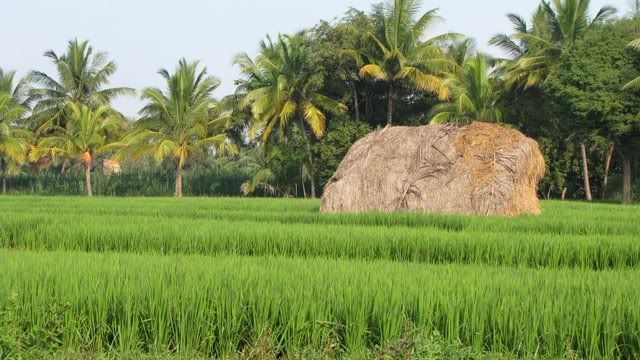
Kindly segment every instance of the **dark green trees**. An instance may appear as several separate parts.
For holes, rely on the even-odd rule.
[[[631,181],[632,162],[637,151],[640,134],[640,118],[639,113],[640,95],[623,90],[624,85],[637,76],[639,62],[637,57],[626,45],[633,39],[636,23],[624,20],[605,25],[589,33],[583,40],[576,43],[572,52],[564,56],[559,65],[562,70],[554,73],[547,81],[545,93],[559,127],[567,134],[583,137],[608,139],[615,144],[622,161],[623,182],[624,186],[623,199],[626,204],[632,202]]]

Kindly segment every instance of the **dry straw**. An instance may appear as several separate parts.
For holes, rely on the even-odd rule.
[[[326,186],[322,202],[322,211],[328,212],[399,211],[417,211],[468,214],[514,216],[527,213],[540,214],[537,193],[537,185],[545,172],[545,163],[537,142],[523,135],[519,131],[488,123],[474,123],[468,126],[434,125],[415,127],[388,127],[370,134],[353,145],[334,176]]]

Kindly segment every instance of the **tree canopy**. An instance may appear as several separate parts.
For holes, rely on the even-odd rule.
[[[547,163],[547,174],[540,186],[540,197],[592,198],[592,190],[602,193],[602,199],[632,201],[637,179],[640,107],[640,2],[632,0],[626,10],[605,6],[596,9],[590,0],[542,0],[531,16],[506,15],[514,30],[493,36],[488,54],[477,50],[483,47],[472,38],[454,32],[438,34],[434,29],[444,21],[437,9],[425,9],[421,0],[385,0],[368,10],[352,9],[330,21],[321,21],[293,34],[269,34],[259,44],[256,55],[238,54],[232,63],[241,72],[232,95],[212,97],[221,82],[202,64],[181,59],[173,72],[160,70],[165,86],[141,90],[144,106],[136,118],[126,119],[112,106],[115,97],[134,95],[134,90],[111,83],[117,68],[115,61],[87,41],[72,39],[63,53],[48,51],[43,55],[56,67],[53,74],[34,69],[23,79],[17,79],[13,71],[0,71],[0,151],[4,174],[23,172],[35,177],[47,173],[75,172],[77,163],[89,174],[100,170],[109,175],[103,160],[120,162],[124,173],[163,171],[177,196],[183,195],[183,173],[192,189],[206,172],[231,174],[236,190],[227,195],[318,197],[353,143],[371,131],[387,126],[413,126],[444,122],[455,126],[480,121],[498,122],[520,130],[540,143]],[[92,138],[92,146],[76,146],[80,138]],[[204,187],[229,188],[220,182]],[[81,125],[95,124],[91,132]],[[499,50],[506,58],[492,57]],[[115,121],[117,128],[105,125]]]

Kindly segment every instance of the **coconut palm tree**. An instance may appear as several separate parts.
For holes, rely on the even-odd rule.
[[[28,109],[33,99],[29,94],[30,89],[27,84],[27,80],[24,79],[17,81],[15,77],[16,73],[15,71],[5,71],[0,67],[0,93],[9,94],[12,99],[12,103],[21,105],[23,107]]]
[[[31,136],[30,132],[20,126],[25,114],[28,112],[28,105],[29,99],[24,81],[15,82],[15,71],[6,72],[0,69],[0,166],[2,174],[2,194],[6,194],[7,188],[7,176],[10,170],[17,170],[21,164],[25,162]]]
[[[4,92],[0,92],[0,166],[2,174],[2,194],[6,194],[7,190],[7,175],[12,168],[16,169],[19,166],[24,163],[29,147],[30,132],[16,125],[16,120],[20,119],[27,111],[25,107],[14,102],[14,98],[8,93]]]
[[[45,52],[44,56],[51,60],[56,69],[57,79],[41,71],[32,71],[27,78],[36,88],[31,91],[37,102],[33,110],[35,120],[39,121],[38,125],[51,121],[64,128],[66,119],[65,107],[69,104],[84,105],[94,109],[104,105],[108,105],[116,97],[123,95],[132,95],[136,92],[131,88],[121,87],[107,88],[110,78],[117,69],[116,62],[108,60],[108,55],[104,52],[95,52],[92,46],[86,41],[71,40],[68,44],[66,53],[59,55],[52,50]]]
[[[473,58],[477,53],[477,45],[476,41],[472,38],[465,38],[453,42],[446,47],[446,54],[449,59],[456,65],[456,70],[462,70],[465,64],[468,60]]]
[[[502,112],[500,108],[500,92],[495,80],[489,76],[486,55],[478,54],[473,58],[468,60],[464,63],[460,73],[450,75],[445,84],[452,90],[452,101],[436,105],[430,114],[433,123],[458,123],[465,124],[478,121],[500,122],[502,118]]]
[[[285,196],[288,192],[280,190],[278,182],[279,175],[284,173],[279,165],[283,160],[282,155],[278,148],[272,148],[267,150],[264,145],[250,149],[243,154],[238,161],[242,164],[245,170],[251,172],[251,177],[241,185],[241,192],[246,196],[255,192],[261,190],[268,194],[273,195],[279,194]],[[291,179],[286,179],[286,183],[290,185]]]
[[[602,7],[592,19],[590,15],[591,0],[555,0],[551,2],[543,1],[534,14],[530,27],[521,16],[513,14],[507,15],[515,27],[515,33],[511,35],[501,34],[496,35],[490,42],[506,51],[514,59],[502,62],[498,70],[508,88],[523,89],[538,87],[544,83],[550,74],[556,70],[563,54],[571,51],[575,43],[597,25],[602,23],[613,16],[618,11],[610,6]],[[592,197],[590,191],[585,145],[581,144],[586,197],[590,201]]]
[[[122,148],[117,157],[130,156],[135,159],[150,154],[159,162],[168,157],[177,161],[176,169],[175,196],[181,197],[183,193],[182,188],[183,169],[192,154],[197,151],[214,149],[219,154],[236,153],[236,146],[229,141],[226,132],[232,121],[228,113],[220,113],[217,108],[218,102],[211,97],[213,92],[220,84],[219,80],[207,74],[207,68],[198,69],[198,62],[188,62],[182,58],[172,75],[165,69],[158,71],[167,83],[167,90],[152,88],[144,89],[141,98],[147,103],[140,113],[142,117],[134,125],[134,131],[125,137],[121,144]]]
[[[360,51],[350,51],[352,55],[361,66],[359,73],[362,78],[371,78],[384,82],[387,86],[387,123],[392,125],[395,102],[399,88],[403,85],[411,86],[416,89],[437,95],[440,100],[447,100],[451,94],[444,84],[443,76],[454,66],[442,46],[459,36],[449,33],[436,36],[429,39],[425,39],[427,32],[442,20],[437,14],[437,9],[431,10],[418,17],[421,6],[421,0],[391,0],[374,8],[373,18],[378,30],[368,35],[376,51],[368,53]]]
[[[35,148],[30,154],[30,160],[35,161],[44,156],[51,157],[54,161],[60,158],[67,160],[78,160],[84,167],[85,172],[86,192],[87,196],[93,196],[91,181],[91,172],[96,156],[112,150],[116,143],[112,142],[109,135],[123,127],[124,123],[123,118],[112,115],[108,105],[102,105],[94,109],[86,105],[72,102],[66,105],[66,123],[64,128],[50,123],[47,132],[53,134],[39,140]]]
[[[602,7],[592,19],[590,15],[591,0],[555,0],[551,2],[543,1],[534,14],[530,25],[521,16],[514,14],[508,14],[508,19],[513,23],[515,32],[511,35],[501,34],[495,35],[489,43],[503,49],[514,60],[503,62],[502,71],[508,85],[520,87],[524,89],[542,84],[548,76],[557,66],[562,55],[571,50],[576,42],[595,26],[611,18],[617,11],[614,7],[608,6]]]
[[[632,19],[636,19],[640,18],[640,0],[628,0],[627,2],[629,7],[628,14]]]
[[[640,90],[640,77],[639,77],[626,84],[624,88],[624,89],[629,90]],[[640,50],[640,37],[629,44],[629,46]]]
[[[311,72],[305,67],[308,65],[307,40],[304,34],[290,35],[279,35],[276,44],[268,37],[266,42],[261,43],[261,52],[253,62],[246,54],[237,56],[234,61],[239,67],[244,76],[244,84],[248,91],[242,101],[243,106],[250,109],[253,116],[253,121],[250,136],[260,133],[264,144],[270,141],[271,134],[277,129],[281,138],[296,126],[305,138],[307,157],[307,167],[310,171],[311,185],[311,197],[316,198],[315,175],[313,170],[312,141],[311,136],[319,139],[324,136],[327,112],[337,113],[346,110],[345,105],[318,92],[319,85]]]

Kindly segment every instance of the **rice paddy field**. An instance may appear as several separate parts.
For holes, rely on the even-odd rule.
[[[640,207],[543,201],[544,213],[540,217],[492,218],[414,214],[320,214],[318,201],[271,199],[163,199],[131,198],[1,197],[0,202],[0,358],[19,357],[27,351],[43,351],[47,354],[109,354],[118,358],[124,355],[219,358],[308,358],[502,358],[640,359]]]

